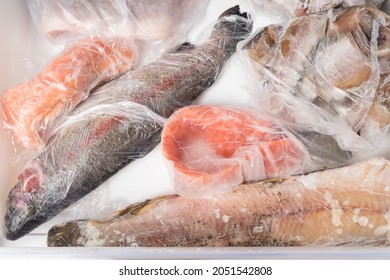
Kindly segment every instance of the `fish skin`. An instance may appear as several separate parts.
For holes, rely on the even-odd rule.
[[[42,153],[27,163],[18,183],[9,193],[7,203],[7,211],[5,216],[6,238],[12,240],[18,239],[57,214],[68,206],[96,188],[111,176],[135,159],[141,158],[151,151],[159,142],[164,117],[168,117],[176,110],[191,103],[195,99],[214,82],[228,58],[234,53],[238,42],[248,36],[252,28],[252,22],[246,13],[240,13],[238,5],[224,12],[217,22],[208,40],[196,47],[182,47],[175,52],[164,56],[152,63],[129,73],[97,90],[75,110],[73,115],[61,126],[57,134]]]
[[[48,246],[150,246],[165,247],[176,246],[180,247],[205,246],[331,246],[389,245],[390,197],[389,187],[390,169],[390,162],[382,158],[374,159],[338,169],[328,170],[307,175],[258,182],[238,186],[231,192],[216,195],[206,199],[188,199],[175,195],[160,197],[127,208],[112,219],[103,221],[89,220],[73,221],[52,227],[48,235]]]

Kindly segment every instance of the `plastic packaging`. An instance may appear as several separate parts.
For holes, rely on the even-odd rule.
[[[40,154],[26,163],[19,177],[19,181],[9,194],[7,202],[7,212],[5,217],[6,237],[10,239],[16,239],[26,234],[96,188],[106,180],[131,162],[146,155],[159,143],[163,117],[168,117],[176,110],[189,104],[208,88],[218,77],[223,65],[236,50],[237,43],[250,35],[252,22],[245,13],[240,13],[240,7],[236,6],[222,13],[207,41],[196,46],[189,43],[184,44],[175,52],[166,55],[152,63],[129,72],[121,77],[98,88],[90,97],[80,104],[58,129],[56,134]]]
[[[309,160],[308,156],[304,147],[295,137],[276,122],[270,118],[249,110],[227,108],[207,105],[205,106],[189,106],[178,111],[169,118],[163,130],[162,137],[162,151],[168,165],[175,191],[182,196],[192,198],[202,197],[231,190],[236,186],[244,182],[251,182],[264,179],[288,176],[292,174],[302,173],[305,160]]]
[[[162,196],[132,205],[117,214],[111,219],[102,221],[88,220],[74,221],[55,226],[49,231],[48,246],[105,246],[154,247],[253,246],[389,246],[388,230],[390,203],[389,183],[390,169],[390,162],[381,158],[375,158],[368,161],[337,169],[322,171],[304,176],[290,177],[286,179],[278,179],[237,186],[233,191],[215,195],[204,199],[189,199],[174,195]]]
[[[72,45],[56,57],[39,73],[29,82],[20,84],[6,91],[2,98],[2,110],[5,127],[9,132],[16,147],[21,146],[22,150],[30,150],[37,151],[43,148],[53,133],[53,129],[82,101],[87,98],[91,90],[101,84],[109,81],[128,71],[134,63],[134,45],[131,41],[118,38],[105,39],[96,37],[91,39],[86,39]]]
[[[383,141],[390,123],[389,112],[388,74],[389,48],[389,17],[374,6],[357,6],[351,8],[330,10],[329,12],[297,18],[282,24],[274,24],[261,29],[247,42],[241,48],[240,57],[248,74],[249,91],[259,108],[282,121],[283,125],[292,132],[300,134],[300,140],[316,147],[318,139],[312,137],[311,132],[334,138],[342,150],[352,152],[353,156],[362,157],[376,149]]]
[[[348,7],[360,5],[379,5],[385,0],[308,0],[304,1],[300,0],[251,0],[252,5],[254,9],[257,13],[266,15],[274,18],[285,19],[319,13],[324,12],[336,7]]]
[[[29,82],[15,86],[4,93],[3,102],[3,116],[5,121],[4,125],[10,133],[18,156],[22,155],[24,159],[41,150],[52,135],[55,128],[82,100],[86,99],[92,89],[127,72],[138,61],[143,63],[153,60],[166,50],[175,47],[179,40],[183,40],[193,21],[203,13],[208,1],[184,1],[179,4],[172,0],[156,3],[141,1],[72,1],[66,0],[59,1],[29,0],[29,8],[37,26],[49,39],[65,41],[69,45],[62,53],[58,55],[35,77]],[[158,27],[161,32],[157,34],[152,28]],[[187,16],[188,12],[196,10],[192,16]],[[133,10],[131,14],[128,9]]]
[[[47,39],[56,44],[77,40],[86,36],[120,36],[137,40],[142,46],[141,50],[145,58],[143,65],[153,60],[161,54],[186,41],[186,35],[195,22],[202,17],[208,4],[208,0],[166,0],[160,1],[148,0],[144,1],[134,0],[116,0],[112,1],[100,0],[55,0],[29,0],[28,4],[31,15],[38,29]]]

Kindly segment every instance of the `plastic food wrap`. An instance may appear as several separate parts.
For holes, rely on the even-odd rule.
[[[163,117],[168,117],[176,110],[189,104],[216,80],[224,64],[235,51],[237,43],[249,35],[252,28],[252,21],[248,19],[246,13],[240,13],[238,5],[223,13],[216,23],[208,40],[196,46],[187,42],[175,52],[166,55],[152,63],[134,70],[99,88],[73,111],[72,115],[58,128],[58,132],[39,155],[27,162],[19,177],[19,181],[9,194],[7,202],[7,212],[5,217],[6,237],[10,239],[16,239],[26,234],[71,204],[96,188],[111,176],[132,161],[149,153],[159,143]]]
[[[280,120],[290,131],[299,133],[301,141],[315,146],[317,139],[311,138],[311,132],[334,138],[342,150],[353,152],[354,156],[360,156],[373,151],[376,146],[382,142],[388,130],[390,119],[389,79],[388,75],[389,47],[389,17],[374,6],[358,6],[345,9],[335,9],[328,12],[297,18],[285,23],[270,25],[258,31],[242,48],[241,57],[248,74],[251,94],[259,107]]]
[[[162,196],[129,206],[111,219],[102,221],[86,220],[69,222],[49,229],[48,246],[146,246],[165,247],[174,246],[178,247],[205,246],[380,246],[389,245],[388,233],[389,227],[390,195],[389,191],[390,161],[378,158],[337,169],[328,170],[307,175],[266,181],[238,186],[234,190],[205,199],[189,199],[175,195]]]
[[[168,165],[175,191],[182,196],[192,198],[204,197],[213,194],[227,191],[244,182],[251,182],[259,180],[283,177],[311,172],[326,168],[342,166],[348,163],[350,159],[350,153],[341,150],[333,139],[314,132],[303,133],[296,131],[292,134],[275,119],[264,114],[246,109],[230,108],[215,106],[189,106],[178,111],[170,117],[164,127],[162,135],[162,151]],[[314,145],[300,140],[306,136],[316,140]]]
[[[250,0],[253,6],[257,13],[265,14],[271,17],[277,17],[281,19],[287,19],[292,17],[296,17],[309,15],[326,11],[336,7],[349,7],[359,5],[371,5],[373,4],[378,5],[385,1],[383,0],[305,0],[307,1],[299,0]]]
[[[91,90],[97,86],[121,75],[128,71],[134,63],[134,45],[131,41],[119,38],[96,38],[85,39],[69,47],[51,61],[35,78],[28,82],[20,84],[6,91],[2,98],[2,109],[5,127],[10,133],[15,144],[27,150],[40,150],[52,135],[53,129],[82,101],[87,98]]]
[[[304,146],[291,134],[270,118],[248,110],[226,108],[214,106],[189,106],[178,111],[167,121],[162,134],[162,149],[164,156],[167,161],[175,190],[179,195],[192,198],[199,197],[231,190],[234,187],[244,182],[251,182],[268,178],[283,177],[302,172],[304,162],[307,157]]]
[[[50,0],[29,0],[28,3],[31,15],[38,29],[51,41],[55,43],[60,43],[65,42],[89,35],[102,35],[106,36],[115,35],[120,35],[129,37],[156,45],[155,49],[161,52],[166,50],[179,43],[185,41],[186,34],[194,22],[202,16],[208,3],[208,0],[168,0],[159,1],[149,0],[144,1],[134,0],[116,0],[112,1],[100,0],[58,0],[54,1]]]

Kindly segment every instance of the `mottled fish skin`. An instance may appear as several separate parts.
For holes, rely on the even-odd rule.
[[[221,14],[208,40],[198,46],[186,43],[177,50],[100,88],[76,109],[71,117],[63,124],[42,153],[27,164],[19,177],[20,182],[9,193],[5,221],[7,238],[13,240],[20,238],[102,184],[107,179],[132,161],[148,154],[159,142],[164,117],[168,117],[176,110],[189,104],[213,83],[218,76],[224,63],[235,52],[237,43],[248,36],[252,28],[252,22],[246,13],[240,13],[238,5]]]
[[[390,162],[380,157],[368,161],[359,163],[346,167],[283,179],[269,180],[251,184],[240,185],[231,192],[216,195],[206,199],[188,199],[175,195],[171,195],[160,197],[130,206],[112,219],[103,221],[88,220],[74,221],[52,227],[48,235],[48,246],[156,246],[160,247],[179,246],[305,246],[341,246],[390,245],[390,186]]]

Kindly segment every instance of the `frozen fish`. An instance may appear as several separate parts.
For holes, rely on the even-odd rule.
[[[131,41],[118,38],[107,39],[97,37],[90,39],[85,39],[70,46],[57,56],[31,81],[17,85],[5,92],[2,98],[2,110],[5,127],[9,132],[16,146],[21,146],[22,151],[26,149],[36,151],[41,149],[52,135],[53,129],[82,101],[87,98],[91,90],[100,84],[107,82],[129,71],[134,62],[134,45]]]
[[[373,4],[378,5],[385,1],[383,0],[251,0],[254,6],[258,11],[276,16],[281,16],[286,18],[291,17],[295,17],[304,16],[325,11],[335,7],[347,7],[359,5],[371,5]]]
[[[43,152],[28,162],[20,174],[18,183],[9,193],[5,218],[6,234],[7,239],[16,239],[26,234],[58,213],[71,204],[96,188],[111,176],[132,161],[146,155],[159,143],[164,119],[168,117],[176,110],[189,104],[195,99],[217,79],[223,65],[236,50],[237,43],[248,36],[252,28],[252,22],[246,13],[241,13],[238,5],[222,13],[208,39],[197,46],[187,42],[174,52],[164,56],[154,62],[130,72],[96,90],[88,99],[84,101],[60,127],[57,134],[52,138]]]
[[[103,221],[89,220],[73,221],[52,227],[48,235],[48,246],[147,246],[164,247],[175,246],[180,247],[205,246],[390,246],[390,162],[382,158],[375,158],[367,161],[336,169],[283,179],[274,179],[238,186],[230,192],[203,199],[189,199],[175,195],[163,196],[130,206],[111,219]]]
[[[302,173],[305,159],[308,160],[305,148],[294,136],[271,118],[247,109],[236,109],[217,106],[206,106],[188,106],[174,113],[165,124],[162,134],[162,152],[167,162],[175,190],[179,195],[191,198],[201,197],[230,190],[234,187],[244,182],[251,182],[269,178],[282,177]]]
[[[284,125],[292,131],[300,130],[304,132],[314,131],[334,138],[342,149],[360,154],[371,152],[383,139],[387,132],[390,123],[389,98],[389,73],[388,62],[390,58],[389,16],[374,6],[356,6],[351,8],[335,9],[325,12],[297,18],[284,23],[270,25],[260,30],[253,36],[243,48],[242,54],[251,80],[251,93],[259,106],[271,115],[283,121]]]

